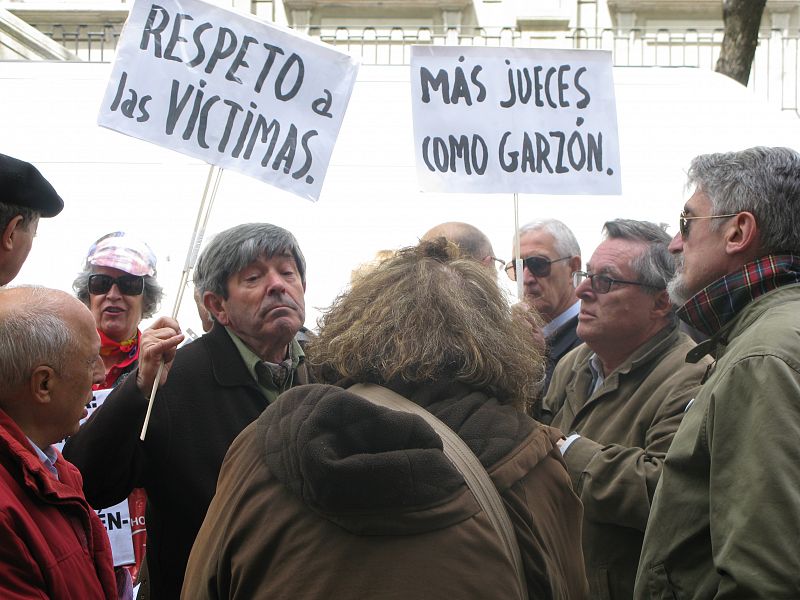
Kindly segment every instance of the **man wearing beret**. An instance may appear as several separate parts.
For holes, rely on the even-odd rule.
[[[36,233],[39,217],[53,217],[60,213],[63,208],[63,201],[52,186],[33,165],[6,155],[0,154],[0,286],[6,285],[17,275],[29,253]]]

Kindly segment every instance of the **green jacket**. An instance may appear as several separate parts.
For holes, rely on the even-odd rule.
[[[652,498],[660,475],[662,463],[688,402],[693,397],[709,361],[694,365],[684,363],[685,355],[694,345],[690,338],[673,327],[668,327],[657,334],[633,353],[628,360],[607,376],[601,387],[593,395],[587,396],[592,378],[589,361],[593,353],[584,343],[560,360],[544,403],[544,409],[553,415],[552,424],[567,434],[577,432],[582,436],[570,445],[564,456],[575,489],[584,504],[583,547],[591,598],[600,600],[632,597],[637,565]]]
[[[789,285],[765,294],[748,305],[720,331],[714,370],[690,407],[667,456],[648,525],[637,578],[635,597],[639,599],[687,599],[760,598],[774,600],[800,598],[800,375],[800,285]]]

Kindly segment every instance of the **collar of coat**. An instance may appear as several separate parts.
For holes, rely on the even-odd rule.
[[[755,299],[782,286],[800,282],[800,257],[793,254],[770,254],[748,263],[740,269],[717,280],[688,300],[677,312],[679,318],[706,335],[713,336],[719,332],[746,306]]]

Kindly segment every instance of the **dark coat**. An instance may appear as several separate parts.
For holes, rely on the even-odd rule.
[[[67,443],[63,451],[83,473],[86,497],[94,507],[105,507],[122,500],[136,487],[144,487],[148,497],[146,518],[148,539],[147,554],[150,599],[178,598],[190,550],[214,492],[220,467],[230,444],[241,431],[258,417],[267,405],[267,400],[250,374],[232,340],[223,327],[215,326],[208,334],[179,350],[165,385],[159,387],[145,441],[140,443],[139,436],[148,402],[136,386],[136,371],[111,393],[105,402]],[[305,365],[301,364],[294,380],[295,385],[308,382]]]
[[[59,479],[53,477],[30,446],[24,434],[10,417],[0,409],[0,597],[4,600],[28,600],[34,598],[48,598],[66,600],[116,599],[117,595],[110,544],[104,526],[86,501],[81,490],[81,476],[76,468],[59,455],[55,464]]]
[[[386,600],[415,598],[472,600],[516,597],[514,573],[495,533],[458,472],[444,456],[439,436],[419,417],[373,405],[337,386],[311,385],[286,392],[237,438],[225,460],[217,491],[191,554],[182,596],[185,600],[275,598],[358,600],[367,598]],[[554,442],[558,432],[535,422],[512,407],[457,383],[432,385],[406,396],[431,411],[459,434],[487,468],[507,507],[521,551],[530,599],[585,598],[586,584],[579,541],[581,510]]]
[[[578,316],[577,315],[564,324],[555,332],[550,336],[546,338],[546,348],[545,383],[541,396],[545,395],[548,389],[556,366],[561,359],[570,351],[581,344],[582,340],[577,335]]]

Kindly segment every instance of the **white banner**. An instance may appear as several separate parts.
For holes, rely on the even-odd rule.
[[[331,47],[273,25],[197,0],[136,0],[119,42],[115,62],[98,119],[99,125],[163,146],[224,168],[235,170],[309,199],[317,200],[358,71],[356,61]]]
[[[512,192],[546,194],[621,194],[621,183],[616,112],[610,52],[601,51],[431,46],[413,46],[411,54],[411,82],[415,148],[419,184],[425,192]]]

